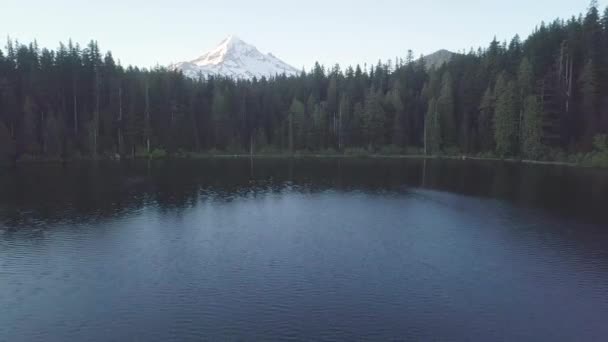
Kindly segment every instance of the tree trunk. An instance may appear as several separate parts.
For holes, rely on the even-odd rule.
[[[427,146],[427,121],[425,118],[424,122],[423,135],[423,143],[424,155],[428,155]]]
[[[342,105],[340,105],[340,107],[338,117],[338,127],[337,132],[338,146],[338,150],[341,151],[342,149]]]
[[[96,67],[95,76],[95,105],[94,124],[93,131],[94,129],[93,136],[94,143],[93,150],[93,155],[94,159],[97,159],[98,147],[98,137],[99,127],[100,105],[100,90],[99,73]]]
[[[78,134],[78,119],[77,98],[75,89],[75,85],[74,87],[73,99],[73,103],[74,127],[74,133],[76,137]]]
[[[293,154],[294,150],[293,128],[293,114],[291,111],[289,114],[289,148],[291,153]]]
[[[145,126],[146,146],[146,150],[149,155],[150,151],[150,129],[151,131],[150,118],[149,97],[149,86],[146,80],[145,93]]]
[[[122,122],[123,118],[122,105],[122,88],[123,87],[119,86],[119,107],[118,128],[118,154],[122,156],[123,150],[123,143]]]
[[[250,134],[250,156],[253,156],[254,148],[254,138],[253,134]]]

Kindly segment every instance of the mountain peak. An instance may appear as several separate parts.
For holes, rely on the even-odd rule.
[[[236,47],[234,46],[243,45],[248,45],[248,44],[241,40],[238,36],[234,35],[230,35],[223,39],[217,47],[218,48],[222,47],[226,49],[230,49]]]
[[[456,53],[450,51],[445,49],[441,49],[433,53],[425,56],[424,55],[423,59],[427,68],[429,69],[433,68],[437,68],[450,61]]]
[[[230,35],[229,35],[221,42],[224,43],[238,43],[243,41],[236,35],[232,34]]]
[[[171,68],[182,70],[186,76],[195,78],[202,74],[204,76],[209,76],[216,75],[237,78],[250,79],[254,77],[273,77],[280,74],[293,75],[297,74],[297,70],[271,54],[263,54],[256,47],[245,42],[235,35],[229,35],[218,44],[215,48],[195,59],[188,62],[182,62],[171,66]]]

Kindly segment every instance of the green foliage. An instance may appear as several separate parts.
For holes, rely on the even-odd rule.
[[[442,140],[441,139],[441,126],[439,114],[437,110],[437,102],[433,97],[429,103],[426,117],[425,118],[425,128],[424,126],[425,133],[424,138],[425,136],[425,154],[430,155],[440,153],[441,149]]]
[[[379,149],[378,154],[383,155],[401,155],[408,154],[406,150],[398,146],[394,145],[385,145]]]
[[[476,157],[486,159],[497,159],[498,157],[494,151],[484,151],[486,152],[481,152],[476,155]]]
[[[522,154],[525,158],[532,159],[541,159],[543,151],[542,136],[542,128],[541,107],[536,96],[528,96],[525,100],[524,105],[523,120],[521,133],[522,131]]]
[[[462,155],[462,151],[457,147],[459,146],[453,146],[445,148],[444,147],[443,154],[443,155],[450,156],[460,156]]]
[[[278,155],[283,153],[279,148],[269,145],[268,145],[261,147],[256,153],[256,154],[267,155]]]
[[[449,72],[447,72],[443,75],[440,94],[437,100],[436,107],[437,114],[439,118],[440,124],[441,144],[446,148],[456,146],[457,142],[457,132],[458,132],[455,119],[455,106],[454,93],[452,85],[452,78]]]
[[[597,73],[596,66],[593,60],[590,59],[585,65],[579,77],[579,84],[582,95],[582,100],[580,104],[583,122],[584,136],[588,139],[585,143],[590,143],[591,138],[594,136],[597,130],[597,115],[599,99]]]
[[[23,126],[22,124],[23,131],[21,135],[19,140],[20,149],[19,153],[32,156],[40,153],[39,144],[36,138],[36,114],[37,110],[35,106],[34,102],[32,98],[28,96],[25,100],[23,107]]]
[[[364,135],[368,143],[369,149],[372,150],[384,144],[384,128],[385,112],[382,106],[379,94],[372,88],[368,93],[365,99],[364,116],[363,126],[364,128]]]
[[[532,94],[534,85],[534,81],[533,68],[528,58],[524,57],[521,62],[518,70],[517,79],[519,90],[519,98],[524,101],[528,96]]]
[[[327,148],[317,152],[318,155],[327,156],[334,156],[339,155],[338,151],[332,148]]]
[[[44,130],[43,136],[44,146],[44,154],[52,158],[58,158],[62,153],[62,145],[63,127],[61,127],[59,122],[54,115],[50,115],[46,120],[46,126]]]
[[[288,117],[289,121],[289,150],[293,152],[295,148],[299,148],[303,147],[304,143],[303,135],[304,131],[304,117],[305,111],[304,104],[295,98],[294,98],[289,109]]]
[[[595,151],[588,156],[585,164],[592,167],[604,168],[608,168],[608,135],[604,134],[595,136],[593,140],[594,144]]]
[[[497,99],[494,121],[494,136],[496,144],[496,150],[497,154],[504,157],[515,155],[517,148],[518,117],[517,112],[515,86],[513,81],[507,81],[504,75],[500,75],[496,83],[495,90],[495,96]]]
[[[484,152],[489,152],[494,150],[495,143],[494,140],[494,132],[493,123],[495,100],[491,87],[488,87],[483,95],[479,109],[479,115],[477,129],[479,136],[479,140],[480,150]]]
[[[344,150],[344,154],[350,156],[360,156],[360,157],[369,155],[370,153],[366,149],[362,148],[352,147],[354,148],[347,148]]]
[[[35,158],[89,158],[97,156],[146,157],[150,155],[268,154],[318,154],[322,153],[373,154],[466,154],[549,160],[574,160],[582,164],[601,165],[605,150],[593,145],[594,136],[608,133],[608,48],[608,14],[601,18],[596,3],[582,16],[541,26],[524,41],[515,36],[508,45],[494,39],[488,47],[465,54],[455,54],[448,63],[427,70],[423,60],[415,61],[411,52],[405,62],[380,63],[364,70],[361,66],[325,68],[317,63],[310,72],[290,77],[282,75],[254,80],[236,80],[220,77],[189,79],[179,72],[160,67],[149,69],[120,66],[110,53],[103,55],[94,40],[82,48],[76,43],[62,44],[54,51],[8,41],[6,53],[0,56],[0,158],[29,155]]]
[[[0,121],[0,163],[8,161],[14,156],[15,150],[15,145],[9,131],[4,124]]]
[[[398,81],[396,82],[392,90],[387,95],[387,99],[386,101],[394,119],[392,135],[392,144],[399,146],[406,146],[410,129],[409,122],[403,101],[401,95],[401,87]]]
[[[168,157],[168,152],[167,154],[166,150],[160,148],[156,148],[149,153],[148,158],[151,159],[163,159]]]
[[[590,161],[586,164],[592,167],[601,168],[608,168],[608,153],[604,152],[605,153],[595,153],[591,156]]]
[[[602,134],[594,137],[594,148],[599,152],[604,152],[608,153],[608,135],[606,134]]]

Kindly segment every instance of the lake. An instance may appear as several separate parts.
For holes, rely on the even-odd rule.
[[[592,341],[608,340],[608,171],[494,162],[443,160],[317,159],[211,159],[197,161],[49,164],[25,164],[0,171],[0,341],[85,341],[313,340]]]

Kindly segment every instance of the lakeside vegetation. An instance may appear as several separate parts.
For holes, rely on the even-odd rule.
[[[450,61],[437,68],[427,69],[422,59],[415,59],[411,50],[404,59],[399,58],[372,66],[326,67],[316,64],[312,70],[295,77],[278,76],[270,79],[234,80],[225,78],[189,79],[179,72],[160,67],[145,69],[121,66],[109,52],[103,54],[94,40],[83,48],[74,43],[62,44],[54,51],[9,40],[5,50],[0,52],[0,160],[49,160],[220,155],[345,155],[350,156],[389,155],[447,156],[547,161],[608,168],[608,8],[601,14],[594,0],[584,15],[540,24],[526,40],[516,36],[509,43],[493,40],[488,47],[454,55]]]

